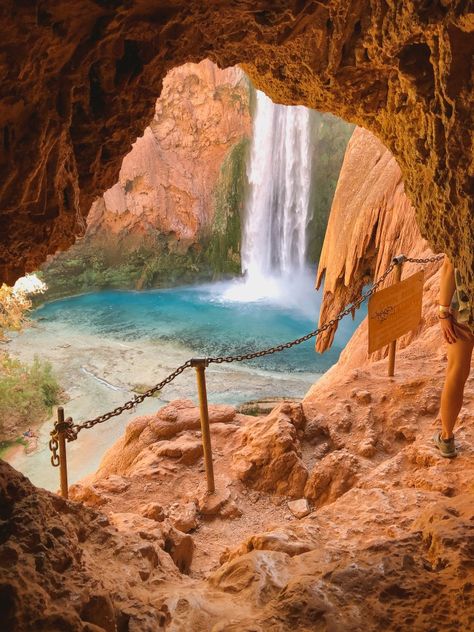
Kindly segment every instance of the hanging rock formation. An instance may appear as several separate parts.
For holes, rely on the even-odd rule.
[[[376,137],[362,128],[356,128],[349,142],[336,189],[318,269],[316,285],[320,286],[324,277],[324,291],[320,314],[320,325],[330,320],[348,304],[357,298],[366,283],[379,278],[389,266],[393,257],[400,253],[415,258],[426,258],[434,255],[428,244],[420,235],[414,208],[405,194],[401,172],[395,159]],[[398,345],[403,348],[428,324],[433,324],[435,315],[433,309],[437,296],[440,263],[434,263],[425,267],[425,290],[422,325],[416,332],[403,337]],[[367,335],[367,322],[365,319],[344,351],[342,361],[349,360],[352,367],[359,366],[366,361]],[[318,337],[316,346],[317,352],[323,352],[331,345],[337,327],[325,331]],[[418,264],[405,263],[403,269],[403,279],[421,268]],[[372,355],[372,359],[380,359],[382,351]],[[392,273],[386,283],[394,282]]]
[[[153,7],[137,1],[107,3],[79,0],[66,5],[58,0],[21,4],[10,0],[3,6],[0,30],[2,46],[2,110],[3,140],[0,164],[2,171],[0,195],[2,247],[0,265],[3,278],[11,280],[38,265],[48,254],[69,246],[84,229],[84,220],[94,199],[116,182],[122,158],[152,119],[154,104],[167,71],[181,63],[209,58],[223,67],[241,63],[254,82],[277,102],[302,104],[333,113],[372,130],[392,152],[401,168],[406,190],[415,208],[421,232],[434,249],[449,252],[474,294],[474,225],[470,203],[472,193],[470,127],[472,88],[469,61],[472,57],[474,20],[466,2],[396,2],[388,4],[383,0],[331,0],[328,4],[308,1],[216,3],[194,0]]]

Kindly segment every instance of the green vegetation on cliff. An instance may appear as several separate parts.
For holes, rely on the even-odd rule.
[[[208,269],[204,267],[202,244],[193,244],[184,253],[176,250],[175,240],[168,236],[156,233],[147,235],[142,244],[137,248],[130,250],[127,246],[126,240],[121,240],[119,251],[123,254],[117,263],[117,252],[112,252],[110,244],[94,242],[72,247],[67,253],[62,253],[42,269],[41,275],[48,285],[48,290],[44,297],[49,300],[70,295],[106,289],[139,289],[163,287],[194,282],[211,278]]]
[[[211,280],[240,274],[241,215],[243,210],[246,185],[246,161],[249,139],[244,137],[231,148],[221,167],[219,178],[214,191],[214,215],[212,225],[203,230],[197,242],[184,249],[175,237],[153,232],[147,234],[138,248],[127,243],[126,237],[109,243],[106,235],[99,240],[88,240],[87,236],[67,251],[56,256],[52,261],[45,265],[39,275],[47,283],[48,290],[44,298],[52,299],[74,294],[105,289],[139,289],[163,287]]]
[[[246,165],[250,141],[247,137],[243,139],[233,147],[222,165],[219,179],[214,192],[215,207],[214,218],[204,249],[204,258],[208,261],[214,277],[225,275],[239,275],[241,271],[240,251],[241,247],[241,219],[244,207],[247,186]]]
[[[31,365],[27,365],[3,353],[0,357],[0,436],[4,439],[14,439],[22,429],[36,424],[47,418],[51,413],[52,406],[58,403],[60,389],[49,362],[44,362],[36,357]]]
[[[332,202],[347,145],[355,126],[344,121],[330,114],[312,112],[311,121],[312,165],[312,177],[310,202],[312,209],[312,217],[307,230],[308,239],[307,254],[309,262],[313,263],[318,261],[321,252]]]

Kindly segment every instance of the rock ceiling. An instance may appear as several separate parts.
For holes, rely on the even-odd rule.
[[[474,225],[472,207],[472,159],[470,143],[474,14],[468,11],[469,2],[441,0],[177,0],[173,2],[162,0],[84,0],[4,1],[1,8],[0,35],[2,150],[0,156],[0,277],[10,282],[27,270],[33,269],[51,253],[68,247],[83,230],[85,218],[94,198],[115,183],[122,159],[149,122],[166,72],[181,63],[209,58],[222,67],[241,64],[257,86],[279,103],[304,105],[335,114],[372,131],[393,153],[401,168],[407,192],[417,212],[419,228],[435,250],[449,252],[474,291]]]

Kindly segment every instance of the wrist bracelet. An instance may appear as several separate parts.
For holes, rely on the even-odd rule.
[[[442,316],[441,315],[441,314],[438,315],[438,319],[443,320],[451,318],[451,314],[450,313],[446,313],[446,315]]]

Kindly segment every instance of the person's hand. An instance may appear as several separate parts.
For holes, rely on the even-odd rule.
[[[455,333],[452,320],[452,315],[447,317],[439,319],[440,324],[443,335],[447,343],[450,344],[455,343],[457,339],[456,333]]]

